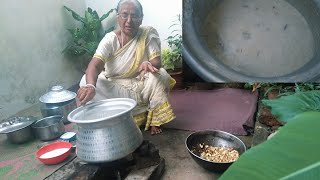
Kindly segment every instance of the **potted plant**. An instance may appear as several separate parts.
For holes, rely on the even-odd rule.
[[[165,69],[170,73],[178,72],[181,71],[182,65],[182,61],[181,52],[174,50],[174,51],[169,48],[166,48],[162,50],[161,55],[161,59],[164,70]]]
[[[176,81],[175,89],[178,89],[183,88],[183,84],[182,65],[182,43],[181,26],[182,28],[181,21],[181,16],[177,14],[177,18],[169,28],[170,29],[174,28],[171,32],[171,35],[166,38],[169,48],[166,48],[162,50],[161,55],[161,59],[163,67],[167,70],[167,71]]]
[[[82,22],[82,26],[67,30],[71,33],[71,41],[69,41],[67,47],[62,52],[78,60],[77,63],[82,71],[84,71],[95,52],[100,42],[106,33],[110,32],[114,30],[114,26],[109,28],[105,31],[102,30],[101,22],[109,16],[115,9],[112,9],[108,12],[100,17],[97,12],[88,7],[85,12],[85,16],[82,17],[68,7],[64,6],[67,11],[71,12],[73,18],[77,21]]]

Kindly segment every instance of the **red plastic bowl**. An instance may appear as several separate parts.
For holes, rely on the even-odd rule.
[[[40,148],[36,153],[36,158],[40,161],[45,164],[57,164],[63,161],[67,158],[71,151],[72,145],[71,143],[63,141],[59,141],[57,142],[53,142],[55,143],[48,144]],[[62,148],[67,148],[68,150],[62,154],[57,155],[57,156],[46,158],[40,157],[46,153],[50,152],[54,150],[60,149]]]

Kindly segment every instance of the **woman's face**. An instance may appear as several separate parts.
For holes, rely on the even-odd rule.
[[[123,4],[122,4],[119,11],[118,12],[117,19],[120,27],[123,33],[127,35],[132,37],[135,36],[138,31],[140,24],[141,26],[142,20],[142,16],[135,6],[132,2],[128,2]]]

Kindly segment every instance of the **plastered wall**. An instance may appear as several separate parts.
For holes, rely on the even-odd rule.
[[[32,0],[28,1],[12,0],[2,0],[0,8],[0,52],[1,56],[0,75],[0,120],[9,116],[38,102],[38,98],[47,91],[52,85],[60,84],[67,88],[79,80],[82,73],[78,71],[72,63],[63,56],[62,52],[69,38],[69,34],[66,30],[67,27],[71,27],[75,25],[71,16],[63,9],[63,5],[71,6],[76,10],[83,11],[86,7],[85,1],[77,0]]]

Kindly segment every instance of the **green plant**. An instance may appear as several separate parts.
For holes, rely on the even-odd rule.
[[[168,45],[171,49],[172,51],[176,51],[181,54],[182,47],[182,43],[181,26],[182,28],[181,20],[181,16],[179,13],[176,17],[178,18],[172,22],[174,23],[168,28],[173,30],[171,32],[172,35],[168,36],[166,40],[167,40]]]
[[[270,108],[273,115],[274,115],[281,120],[281,121],[286,122],[291,119],[298,114],[305,112],[311,111],[315,111],[320,112],[320,91],[318,90],[314,90],[310,91],[300,92],[290,95],[286,96],[283,96],[277,99],[271,100],[262,100],[262,103],[266,106]]]
[[[253,91],[251,92],[254,92],[259,89],[262,88],[268,87],[272,85],[272,83],[261,83],[253,82],[249,82],[244,84],[244,89],[249,89]]]
[[[181,28],[182,26],[180,13],[178,16],[177,14],[177,19],[173,21],[173,24],[168,29],[172,29],[171,34],[171,35],[166,38],[169,48],[163,49],[161,53],[162,63],[164,68],[168,70],[174,71],[174,70],[182,67],[182,41]]]
[[[285,87],[282,92],[280,92],[279,96],[286,96],[301,92],[311,91],[316,90],[320,90],[320,84],[318,83],[295,83],[294,85]]]
[[[266,85],[264,91],[264,96],[267,96],[268,93],[272,91],[276,91],[278,92],[278,96],[277,97],[281,96],[280,94],[286,93],[292,91],[292,86],[290,84],[278,83],[269,83],[267,87]]]
[[[302,92],[316,90],[320,90],[320,84],[318,83],[295,83],[295,92]]]
[[[94,55],[95,51],[98,46],[99,43],[106,33],[111,32],[114,28],[115,27],[110,27],[110,28],[103,32],[101,22],[109,16],[115,9],[108,10],[110,11],[100,17],[99,16],[96,11],[94,11],[90,8],[86,8],[88,9],[85,11],[85,15],[86,16],[82,17],[68,7],[64,6],[65,9],[72,13],[72,17],[77,21],[81,22],[82,23],[82,27],[77,27],[73,29],[68,29],[72,36],[72,39],[67,46],[63,51],[63,53],[66,53],[73,56],[81,56],[86,54],[90,56],[91,57]]]
[[[273,91],[277,91],[279,95],[278,96],[278,97],[286,95],[290,95],[294,93],[294,89],[295,89],[294,85],[298,86],[297,82],[296,84],[288,83],[246,83],[244,86],[245,89],[251,89],[253,92],[259,89],[263,89],[261,90],[265,93],[262,95],[266,97],[269,92]],[[314,89],[309,89],[312,90],[316,90]]]
[[[164,68],[164,69],[173,71],[178,67],[180,67],[182,59],[180,53],[176,51],[172,51],[171,49],[167,48],[162,50],[161,57],[162,64]]]

